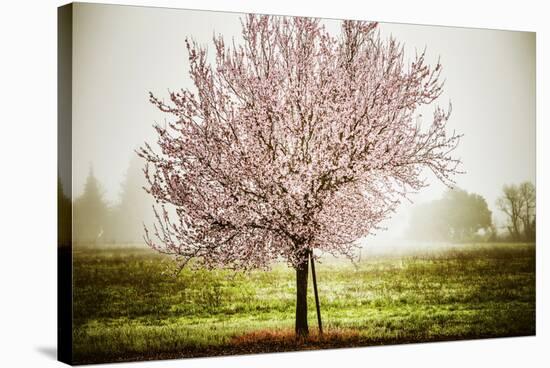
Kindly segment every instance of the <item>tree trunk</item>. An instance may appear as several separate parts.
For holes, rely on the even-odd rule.
[[[307,298],[308,276],[308,263],[307,258],[303,263],[296,268],[296,291],[297,289],[296,308],[295,331],[297,337],[307,337],[309,333],[308,327],[307,310]]]

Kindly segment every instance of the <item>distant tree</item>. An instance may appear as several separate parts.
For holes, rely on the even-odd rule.
[[[519,185],[518,191],[523,205],[520,213],[520,217],[523,227],[523,236],[526,241],[531,241],[535,240],[535,236],[536,212],[535,214],[536,206],[536,190],[534,184],[530,182],[524,182]]]
[[[85,183],[83,194],[75,200],[74,209],[74,237],[77,242],[84,243],[95,243],[100,241],[105,230],[108,219],[109,212],[109,208],[103,196],[103,191],[100,184],[94,174],[92,166],[90,168],[89,173]]]
[[[512,240],[519,240],[521,236],[521,222],[520,218],[522,203],[518,188],[516,185],[505,185],[503,188],[503,194],[498,198],[496,203],[499,209],[505,213],[508,217],[508,223],[507,227]]]
[[[192,260],[194,265],[243,269],[265,267],[282,257],[296,270],[296,335],[308,335],[307,304],[308,264],[314,249],[351,257],[357,240],[370,234],[395,211],[402,198],[426,185],[422,172],[427,169],[449,186],[460,162],[450,155],[459,142],[459,136],[445,132],[449,113],[435,106],[432,122],[422,128],[415,120],[418,108],[433,103],[442,93],[439,62],[433,69],[426,64],[424,52],[418,55],[409,63],[400,44],[392,38],[384,42],[376,31],[377,23],[343,21],[339,38],[327,32],[318,19],[249,15],[243,22],[243,45],[226,44],[222,36],[214,38],[215,65],[209,65],[205,48],[187,40],[191,78],[195,88],[171,93],[169,104],[151,94],[151,100],[161,111],[171,114],[173,120],[166,126],[155,125],[160,153],[147,144],[138,152],[147,162],[148,191],[161,205],[154,231],[146,237],[151,248],[176,256],[182,268]],[[176,212],[176,219],[169,217],[166,205]]]
[[[536,193],[535,186],[530,182],[524,182],[518,185],[505,185],[503,188],[503,193],[497,200],[497,207],[506,214],[508,218],[508,222],[507,226],[511,239],[515,241],[522,240],[530,241],[535,239],[535,223]]]
[[[123,182],[121,186],[120,199],[118,203],[112,210],[109,223],[108,232],[108,237],[110,241],[117,243],[143,243],[143,223],[153,223],[154,218],[151,214],[151,209],[152,203],[151,198],[144,189],[146,182],[143,171],[142,163],[138,156],[133,156],[130,162]]]
[[[459,189],[454,189],[446,191],[441,199],[418,205],[413,208],[408,232],[411,237],[418,240],[447,241],[459,242],[474,240],[481,229],[488,233],[493,229],[492,225],[491,212],[488,208],[487,202],[482,196]]]
[[[71,241],[72,227],[72,205],[71,201],[68,196],[64,192],[60,177],[58,177],[58,189],[57,193],[58,205],[58,213],[57,217],[58,221],[58,246],[65,246],[70,245]]]
[[[473,193],[469,193],[463,190],[458,189],[447,191],[444,198],[444,202],[447,208],[444,218],[449,226],[450,238],[455,241],[464,241],[471,240],[480,230],[489,231],[492,223],[492,214],[488,207],[486,200],[481,195]]]

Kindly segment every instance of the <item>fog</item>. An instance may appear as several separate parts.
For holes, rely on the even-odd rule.
[[[104,191],[104,197],[112,206],[119,201],[120,189],[135,149],[145,141],[156,142],[153,123],[162,122],[166,116],[148,102],[148,92],[153,91],[158,96],[166,96],[169,90],[190,87],[185,37],[191,36],[201,43],[210,45],[214,32],[239,41],[240,35],[240,14],[94,4],[75,4],[73,32],[73,193],[75,197],[81,195],[91,166]],[[427,47],[428,61],[435,63],[440,56],[445,82],[444,93],[437,103],[445,107],[451,100],[453,108],[449,126],[465,136],[454,154],[462,159],[464,174],[456,177],[457,187],[483,195],[498,224],[502,224],[505,218],[494,206],[504,184],[535,180],[535,33],[382,23],[379,28],[383,38],[392,35],[405,45],[406,55],[411,56]],[[402,238],[412,204],[403,203],[398,212],[386,225],[389,229],[368,242],[386,242]],[[446,188],[427,172],[431,186],[411,198],[416,204],[440,198]],[[323,20],[328,29],[335,34],[339,33],[339,20]],[[431,114],[431,105],[423,114],[427,119]]]

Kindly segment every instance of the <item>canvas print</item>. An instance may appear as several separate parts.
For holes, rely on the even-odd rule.
[[[59,7],[58,93],[59,359],[70,364],[81,364],[260,353],[535,335],[535,291],[536,180],[535,173],[535,33],[527,32],[389,23],[369,19],[369,13],[356,15],[362,21],[79,3]]]

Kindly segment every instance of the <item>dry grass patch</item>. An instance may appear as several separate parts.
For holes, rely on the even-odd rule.
[[[289,329],[273,330],[269,329],[263,330],[258,330],[235,336],[230,340],[230,344],[236,347],[257,346],[305,349],[345,347],[357,346],[365,339],[355,330],[334,328],[326,330],[323,334],[319,334],[318,329],[312,329],[307,337],[297,337],[293,329]]]

